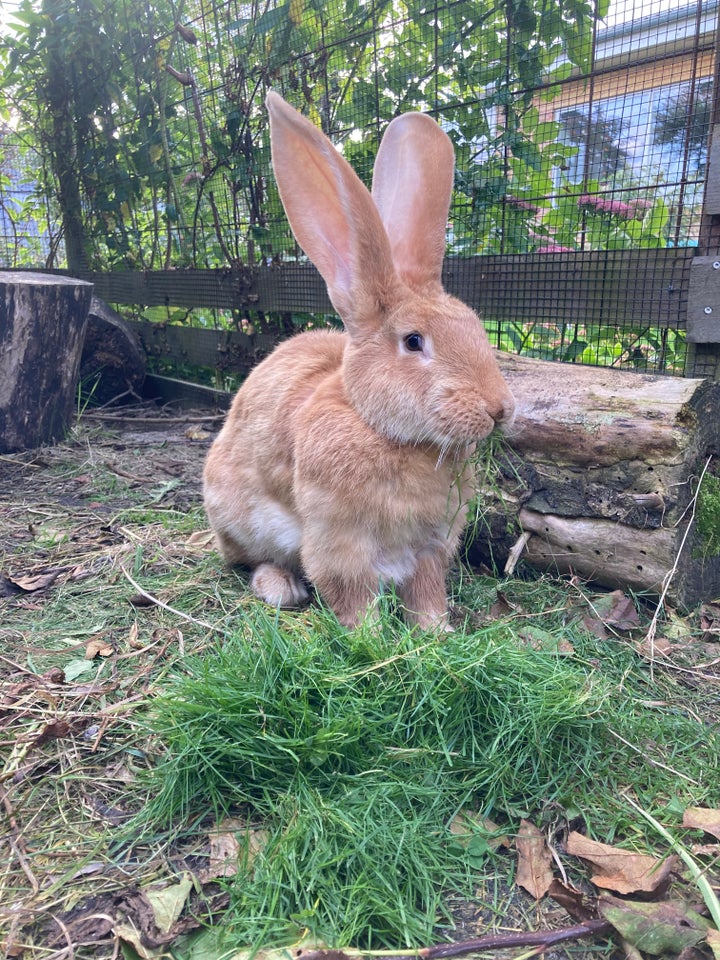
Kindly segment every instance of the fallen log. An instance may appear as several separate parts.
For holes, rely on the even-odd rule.
[[[90,283],[66,277],[18,271],[2,271],[0,275],[0,453],[32,448],[62,438],[70,424],[75,408],[79,366],[93,287]]]
[[[525,541],[521,559],[537,569],[576,574],[599,584],[659,596],[665,588],[667,601],[684,609],[720,597],[720,384],[711,381],[647,375],[626,371],[552,363],[515,356],[501,356],[501,365],[517,400],[517,414],[495,472],[489,469],[480,479],[478,519],[468,551],[470,561],[504,565],[521,535]]]

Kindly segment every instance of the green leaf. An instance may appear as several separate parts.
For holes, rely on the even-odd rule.
[[[64,666],[63,670],[66,682],[71,682],[86,674],[93,673],[96,669],[92,661],[84,659],[75,659],[69,662]]]
[[[651,903],[627,900],[622,901],[613,899],[607,901],[601,900],[599,906],[602,916],[612,924],[624,940],[643,952],[655,956],[669,957],[678,955],[685,949],[695,945],[705,938],[711,926],[691,905],[683,901],[666,901]]]
[[[280,6],[266,10],[255,22],[254,27],[256,35],[260,36],[264,36],[275,29],[280,25],[288,22],[289,8],[289,2]]]

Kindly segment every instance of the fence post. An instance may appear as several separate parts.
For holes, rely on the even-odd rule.
[[[688,300],[687,333],[688,347],[686,375],[692,377],[699,377],[720,380],[720,267],[714,267],[720,260],[720,57],[718,53],[720,41],[720,10],[716,29],[715,58],[708,163],[698,246],[691,270]]]

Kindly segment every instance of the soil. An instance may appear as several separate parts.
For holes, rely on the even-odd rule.
[[[118,518],[125,511],[149,505],[186,514],[201,504],[201,475],[203,462],[222,417],[199,411],[181,414],[143,405],[118,413],[88,413],[62,445],[0,457],[0,604],[5,597],[12,605],[23,591],[32,591],[32,578],[72,576],[81,566],[86,572],[115,549],[129,549]],[[33,952],[13,945],[12,923],[5,944],[5,954],[17,960],[24,955],[117,957],[118,943],[107,915],[139,894],[137,885],[145,876],[126,864],[120,874],[104,871],[104,891],[85,895],[58,913],[64,936],[58,935],[58,925],[36,928]],[[448,904],[455,928],[439,931],[439,939],[472,940],[492,930],[506,931],[548,930],[573,926],[579,921],[548,896],[538,903],[512,883],[513,859],[508,854],[507,879],[495,877],[474,902],[454,900]],[[0,693],[29,673],[18,664],[20,654],[8,630],[9,644],[0,646]],[[611,956],[606,940],[597,937],[594,942],[572,941],[543,954],[548,958]],[[22,862],[22,853],[11,791],[0,778],[0,797]],[[79,944],[66,935],[69,928],[88,931],[85,921],[94,923],[95,942]],[[178,850],[166,855],[178,867],[190,857],[208,854]],[[105,811],[123,817],[109,788]],[[214,904],[221,920],[223,896],[218,888]],[[493,952],[493,957],[517,956],[518,949]],[[42,874],[41,869],[28,863],[26,872]],[[63,536],[53,542],[52,529],[56,528]],[[0,708],[0,729],[3,725],[3,712]],[[3,916],[0,908],[0,942]]]

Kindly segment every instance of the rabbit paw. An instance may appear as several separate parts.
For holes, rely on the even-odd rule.
[[[281,567],[266,562],[257,567],[252,576],[250,583],[251,588],[255,595],[265,602],[275,607],[296,607],[308,600],[308,593],[301,581],[291,572]]]

